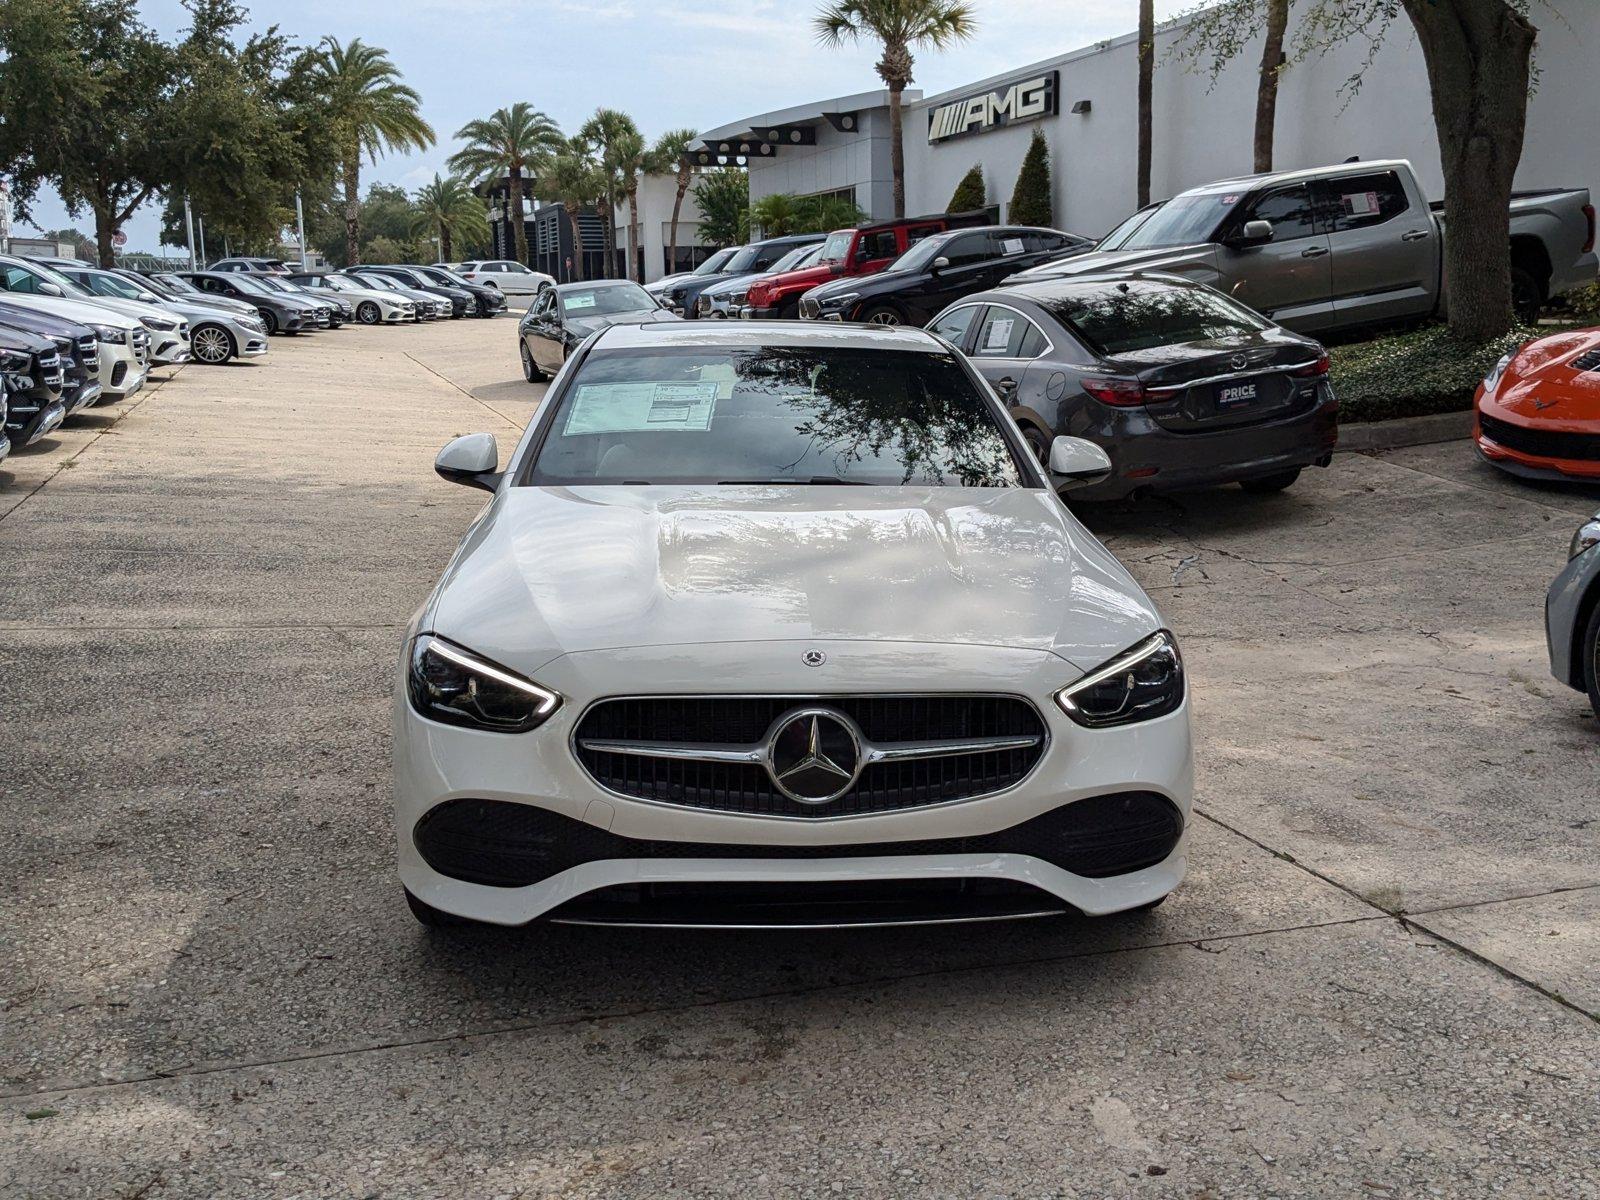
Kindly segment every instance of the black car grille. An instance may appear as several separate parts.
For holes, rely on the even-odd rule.
[[[1600,370],[1600,346],[1573,359],[1570,364],[1574,370],[1583,372]]]
[[[413,830],[414,843],[426,863],[438,873],[463,881],[499,887],[527,886],[584,863],[613,859],[655,859],[668,858],[812,860],[855,857],[897,857],[934,854],[1015,854],[1032,856],[1078,876],[1104,878],[1154,866],[1172,854],[1183,832],[1183,819],[1173,803],[1157,793],[1136,791],[1097,796],[1070,803],[1008,829],[988,835],[895,842],[788,845],[683,842],[627,838],[545,809],[507,801],[468,799],[448,800],[425,813]]]
[[[1600,434],[1564,432],[1518,426],[1480,413],[1480,426],[1483,435],[1504,448],[1533,456],[1578,461],[1600,461]]]
[[[913,695],[826,698],[814,701],[783,697],[658,697],[609,700],[594,705],[582,718],[573,736],[579,761],[599,784],[622,795],[684,806],[755,815],[822,818],[900,810],[985,795],[1015,785],[1033,769],[1045,750],[1045,727],[1034,707],[1020,698],[1002,696]],[[671,759],[587,749],[584,741],[633,741],[748,745],[763,742],[781,715],[814,702],[852,718],[868,742],[878,744],[1000,737],[1035,737],[1037,743],[1026,747],[866,765],[854,786],[837,800],[821,805],[801,804],[778,791],[764,765]]]

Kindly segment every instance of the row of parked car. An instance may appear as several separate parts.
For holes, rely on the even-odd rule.
[[[494,284],[470,280],[443,266],[374,265],[329,272],[299,272],[277,259],[229,258],[201,271],[102,269],[75,259],[0,257],[0,459],[43,438],[76,413],[93,406],[120,401],[141,390],[152,368],[191,361],[212,366],[266,355],[271,335],[298,335],[354,323],[377,325],[496,315],[506,308],[505,295]]]

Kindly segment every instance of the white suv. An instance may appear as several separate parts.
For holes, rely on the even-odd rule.
[[[533,270],[518,262],[502,260],[482,260],[463,262],[457,272],[466,279],[477,284],[495,286],[505,295],[535,295],[545,287],[555,285],[553,276]]]

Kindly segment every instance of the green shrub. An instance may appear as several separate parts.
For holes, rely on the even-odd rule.
[[[973,211],[985,208],[987,203],[986,187],[981,164],[976,164],[962,177],[949,202],[947,211],[955,213]]]
[[[1462,342],[1453,336],[1446,325],[1434,324],[1420,329],[1330,349],[1332,383],[1340,404],[1341,422],[1385,420],[1469,409],[1481,380],[1502,356],[1534,338],[1552,331],[1529,326],[1516,328],[1500,338],[1483,343]]]
[[[1008,223],[1051,227],[1054,223],[1049,155],[1048,147],[1041,131],[1036,127],[1019,173],[1007,215]]]
[[[1600,322],[1600,283],[1594,283],[1567,293],[1564,299],[1573,316],[1581,322],[1588,324]]]

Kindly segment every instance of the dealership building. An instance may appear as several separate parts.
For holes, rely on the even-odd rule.
[[[1130,34],[932,96],[903,94],[907,214],[943,212],[962,176],[975,164],[983,168],[989,202],[1003,219],[1026,149],[1036,128],[1050,147],[1055,225],[1090,237],[1104,233],[1136,208],[1137,36]],[[1370,50],[1360,38],[1289,65],[1282,75],[1276,121],[1275,164],[1280,170],[1390,156],[1410,159],[1431,198],[1442,199],[1443,183],[1423,56],[1408,19],[1400,15],[1352,95],[1346,85]],[[748,168],[751,200],[775,193],[843,195],[874,219],[893,216],[887,92],[873,91],[742,117],[705,134],[694,156],[703,166],[737,162]],[[1211,180],[1250,172],[1261,42],[1254,39],[1216,78],[1171,56],[1185,26],[1179,20],[1157,30],[1153,113],[1152,196],[1159,199]],[[1600,192],[1600,140],[1595,137],[1594,57],[1600,49],[1600,3],[1560,4],[1561,17],[1546,8],[1537,50],[1538,86],[1531,99],[1518,188],[1587,186]]]

